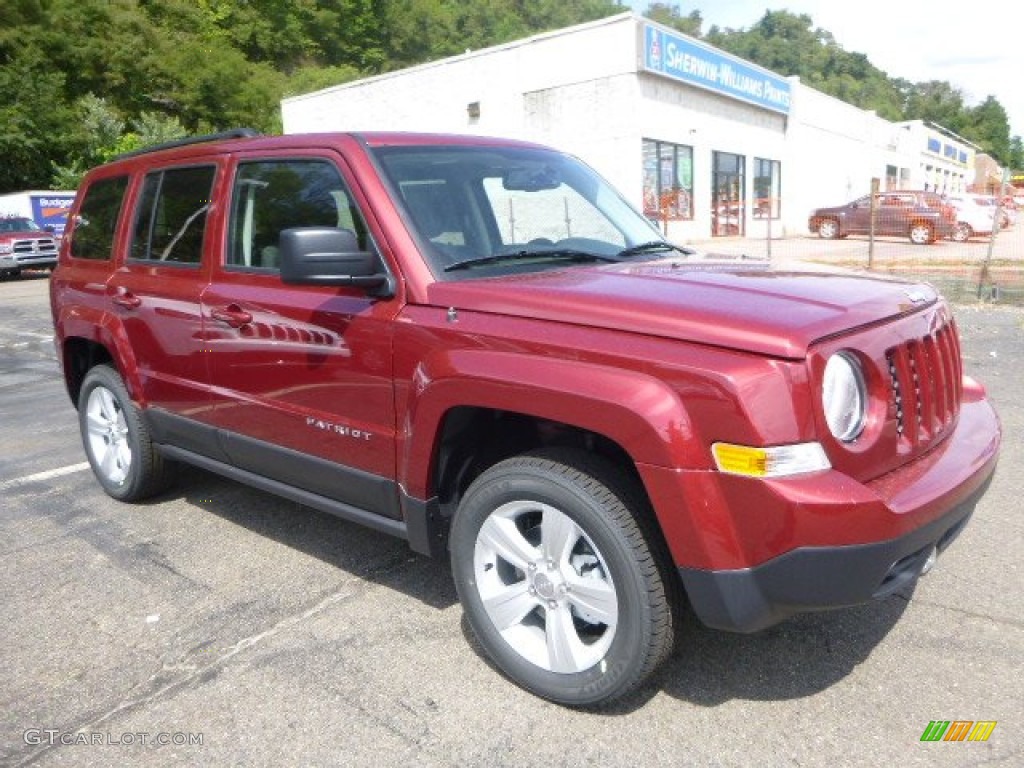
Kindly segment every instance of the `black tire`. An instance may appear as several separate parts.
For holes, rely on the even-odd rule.
[[[674,595],[663,544],[655,531],[648,532],[647,501],[626,476],[609,463],[579,451],[551,450],[515,457],[489,468],[472,483],[459,505],[451,528],[450,543],[453,576],[463,609],[480,644],[500,670],[520,686],[548,700],[574,707],[605,705],[637,688],[670,655],[674,641]]]
[[[90,370],[84,378],[79,397],[78,406],[80,430],[86,454],[97,479],[107,494],[116,499],[127,502],[142,500],[165,490],[171,481],[171,465],[155,450],[147,428],[138,409],[131,400],[119,374],[110,365],[97,365]]]

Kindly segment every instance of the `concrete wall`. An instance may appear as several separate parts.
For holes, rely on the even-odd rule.
[[[281,107],[285,133],[349,130],[392,130],[437,131],[508,136],[553,143],[546,135],[539,133],[525,107],[525,95],[565,87],[569,93],[574,88],[636,71],[635,19],[628,12],[567,30],[562,30],[372,78],[284,100]],[[468,105],[478,104],[479,117],[470,116]],[[589,133],[598,127],[589,124]],[[572,138],[560,134],[561,141]]]

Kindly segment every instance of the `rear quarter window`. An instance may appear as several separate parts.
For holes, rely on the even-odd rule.
[[[92,183],[86,191],[73,224],[70,247],[70,255],[74,258],[96,260],[110,260],[112,256],[114,237],[121,206],[128,183],[128,176],[118,176],[98,180]]]

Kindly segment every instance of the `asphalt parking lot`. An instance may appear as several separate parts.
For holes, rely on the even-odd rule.
[[[1004,422],[1004,449],[994,482],[967,529],[914,591],[869,606],[801,617],[751,637],[718,633],[689,622],[670,663],[656,681],[612,711],[596,714],[568,710],[536,699],[505,681],[472,645],[445,564],[411,554],[404,543],[202,472],[190,471],[176,489],[146,504],[126,507],[105,496],[84,463],[76,417],[59,378],[52,345],[45,274],[0,282],[0,590],[0,648],[0,764],[15,766],[201,765],[486,766],[943,766],[1024,764],[1024,524],[1019,510],[1024,488],[1018,468],[1024,461],[1024,311],[983,305],[957,305],[967,371],[985,382]],[[997,721],[986,742],[921,742],[921,735],[933,720]]]

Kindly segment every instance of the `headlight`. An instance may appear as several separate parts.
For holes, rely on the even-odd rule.
[[[5,254],[13,252],[13,245],[10,243],[0,243],[0,254]]]
[[[863,373],[859,363],[851,354],[840,352],[831,356],[825,367],[822,392],[822,399],[826,421],[831,432],[839,441],[850,442],[857,438],[864,428],[867,411],[867,392]]]

